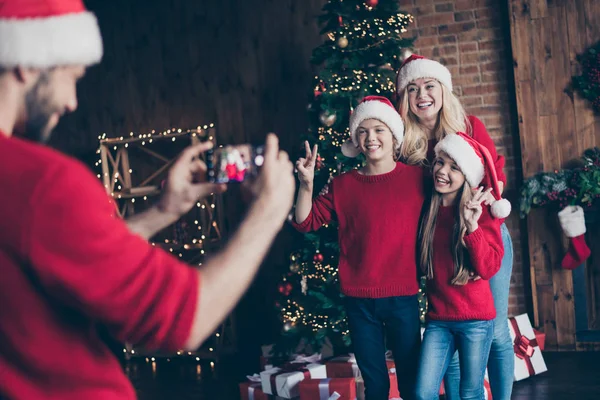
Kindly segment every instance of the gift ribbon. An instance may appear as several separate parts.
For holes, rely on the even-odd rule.
[[[256,388],[260,388],[261,386],[260,384],[254,383],[248,387],[248,400],[255,400],[255,396],[254,393]]]
[[[329,389],[331,378],[327,378],[325,379],[321,379],[319,383],[319,400],[338,400],[341,396],[338,392],[334,391],[331,395],[329,393]]]
[[[279,395],[277,388],[276,381],[276,377],[280,375],[292,372],[302,372],[304,376],[303,380],[310,379],[311,373],[308,368],[304,367],[300,369],[296,369],[288,367],[284,367],[279,371],[275,373],[270,375],[269,379],[271,387],[272,395]]]
[[[322,360],[321,359],[321,355],[320,353],[316,353],[310,356],[298,355],[289,363],[295,364],[298,363],[306,363],[308,364],[317,363]]]
[[[531,358],[535,351],[534,347],[538,346],[537,340],[536,338],[530,339],[525,336],[521,334],[518,324],[515,318],[510,318],[511,325],[515,334],[514,345],[514,349],[515,355],[519,358],[524,360],[525,362],[530,376],[535,374],[535,370],[531,361]]]

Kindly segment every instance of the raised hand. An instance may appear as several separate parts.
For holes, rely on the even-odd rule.
[[[312,187],[314,179],[314,172],[318,153],[317,152],[319,147],[315,144],[312,150],[312,152],[308,141],[305,141],[305,146],[306,154],[304,158],[299,158],[296,163],[296,168],[301,185],[308,187]]]
[[[491,190],[491,188],[484,191],[482,187],[475,190],[472,199],[465,204],[463,211],[464,218],[468,233],[474,232],[478,227],[478,221],[482,213],[482,202],[484,201],[485,197]]]
[[[295,189],[295,185],[293,173],[293,166],[287,153],[279,149],[279,141],[276,135],[270,133],[266,139],[264,159],[263,165],[256,180],[250,183],[250,191],[255,197],[255,207],[265,213],[263,217],[271,220],[278,224],[283,224],[288,215],[292,206]]]

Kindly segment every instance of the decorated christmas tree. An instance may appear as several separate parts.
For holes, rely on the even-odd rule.
[[[324,42],[314,50],[311,62],[319,72],[315,77],[308,106],[310,125],[306,139],[312,145],[317,144],[319,149],[315,172],[315,194],[319,193],[333,176],[362,165],[363,158],[346,158],[341,151],[341,145],[349,139],[348,120],[353,109],[365,95],[382,95],[393,101],[395,94],[395,75],[403,59],[409,55],[413,39],[404,37],[407,25],[412,22],[412,16],[401,11],[397,0],[332,0],[323,6],[323,14],[319,16]],[[336,223],[332,223],[315,232],[305,235],[305,239],[291,255],[278,288],[280,295],[275,305],[281,314],[283,333],[280,341],[275,348],[275,353],[280,355],[292,353],[301,341],[317,350],[327,337],[336,349],[343,349],[351,344],[343,303],[343,297],[340,293],[337,270],[339,252]]]

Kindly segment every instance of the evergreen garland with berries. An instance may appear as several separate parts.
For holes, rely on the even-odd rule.
[[[573,77],[574,88],[578,90],[583,97],[590,101],[595,112],[600,114],[600,41],[591,47],[584,53],[577,58],[582,68],[582,75]]]
[[[600,148],[596,147],[585,151],[579,161],[580,166],[570,169],[557,170],[553,172],[545,172],[539,173],[525,181],[521,190],[520,207],[521,218],[525,218],[532,208],[543,207],[552,207],[557,212],[568,206],[580,206],[586,211],[586,218],[595,219],[600,209]]]

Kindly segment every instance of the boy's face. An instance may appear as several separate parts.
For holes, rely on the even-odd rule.
[[[387,125],[376,119],[369,119],[362,121],[357,130],[357,135],[359,142],[359,147],[361,151],[365,156],[368,161],[377,161],[385,159],[389,157],[393,159],[394,149],[394,145],[393,134]]]

